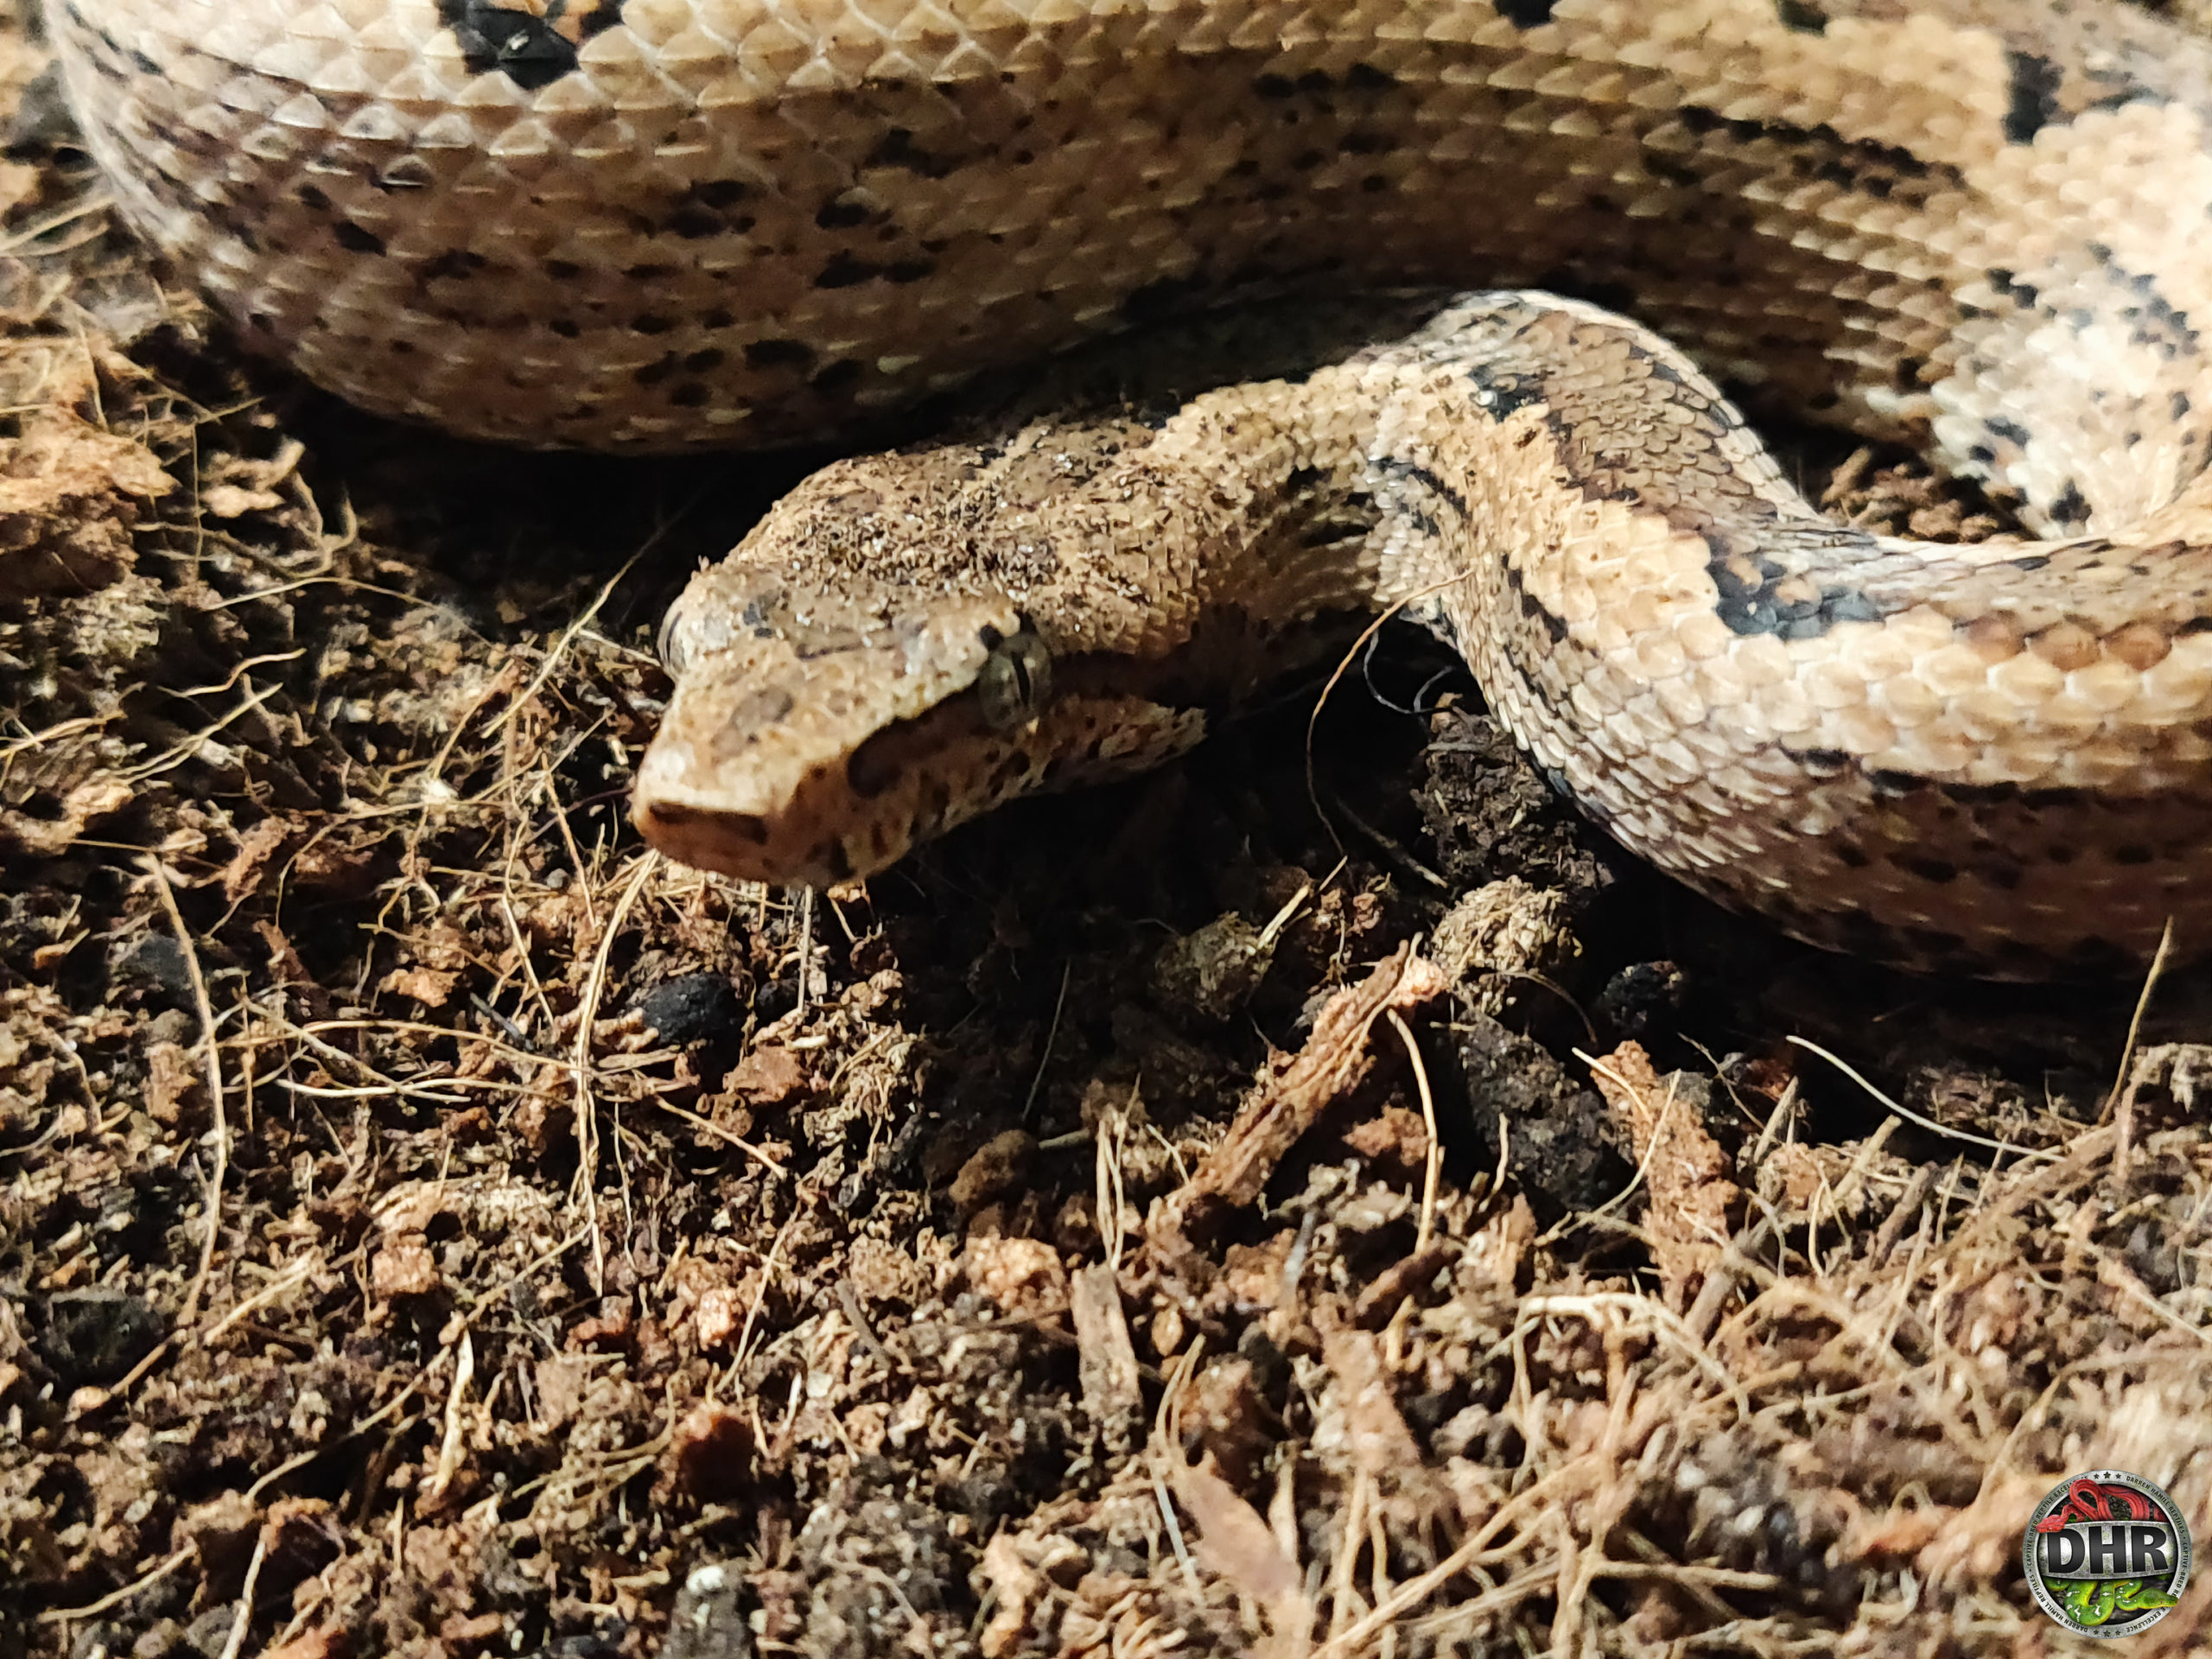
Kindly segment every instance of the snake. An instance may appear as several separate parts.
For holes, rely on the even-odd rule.
[[[2191,27],[2112,0],[49,0],[47,20],[70,100],[124,215],[255,351],[368,410],[508,445],[653,451],[830,442],[838,452],[676,600],[661,631],[674,690],[636,775],[632,816],[649,843],[683,862],[748,880],[829,887],[883,871],[919,842],[1014,797],[1155,766],[1369,618],[1402,613],[1462,652],[1492,711],[1559,791],[1628,849],[1705,894],[1833,950],[2005,978],[2108,973],[2212,937],[2212,50]],[[1910,445],[2013,517],[2016,531],[1974,546],[1925,543],[1824,518],[1761,445],[1744,410]],[[903,427],[981,384],[995,401],[941,428]]]

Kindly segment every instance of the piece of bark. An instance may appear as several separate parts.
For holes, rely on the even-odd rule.
[[[1138,1364],[1125,1318],[1115,1271],[1109,1264],[1100,1262],[1080,1269],[1071,1277],[1071,1309],[1078,1351],[1080,1388],[1084,1408],[1111,1452],[1122,1455],[1131,1449],[1143,1408]]]
[[[1185,1276],[1197,1262],[1191,1236],[1212,1215],[1249,1205],[1258,1197],[1282,1158],[1326,1108],[1360,1083],[1373,1063],[1368,1039],[1373,1023],[1390,1009],[1408,1010],[1447,991],[1450,983],[1441,970],[1406,945],[1376,965],[1363,982],[1338,992],[1323,1008],[1307,1042],[1295,1056],[1274,1058],[1221,1141],[1206,1154],[1186,1183],[1157,1203],[1147,1227],[1148,1243],[1160,1262]]]

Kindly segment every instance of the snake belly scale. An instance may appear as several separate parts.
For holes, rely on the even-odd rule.
[[[126,213],[259,348],[363,406],[477,438],[586,447],[761,446],[852,435],[976,375],[1206,307],[1227,334],[1271,315],[1250,296],[1388,289],[1370,337],[1328,359],[1145,397],[1100,395],[826,469],[680,599],[663,632],[678,690],[640,770],[635,812],[648,837],[679,859],[759,880],[825,882],[880,869],[914,842],[1020,792],[1147,766],[1197,741],[1210,710],[1324,646],[1330,622],[1400,601],[1464,651],[1495,709],[1556,783],[1625,844],[1698,888],[1824,944],[2008,976],[2107,969],[2147,957],[2171,920],[2185,950],[2212,944],[2212,49],[2171,23],[2102,0],[52,0],[48,15],[74,107]],[[1823,520],[1786,483],[1715,385],[1777,410],[1914,442],[2014,507],[2035,540],[1933,548]]]

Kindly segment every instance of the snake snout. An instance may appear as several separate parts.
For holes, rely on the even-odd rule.
[[[817,574],[740,556],[698,575],[671,612],[660,647],[677,685],[660,730],[639,766],[632,817],[655,848],[685,863],[771,885],[828,885],[872,874],[980,808],[1033,786],[1047,758],[1035,746],[1037,715],[1051,697],[1051,652],[1017,606],[1002,593],[921,594],[886,582],[824,592]]]

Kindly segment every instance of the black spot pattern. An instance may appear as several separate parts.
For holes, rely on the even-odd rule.
[[[1463,521],[1468,515],[1468,504],[1464,494],[1429,467],[1408,460],[1385,456],[1375,463],[1377,471],[1387,476],[1408,479],[1451,506]]]
[[[2024,308],[2035,308],[2040,303],[2040,290],[2033,284],[2018,280],[2013,270],[2004,268],[1991,268],[1985,274],[1993,289],[2000,296],[2012,299]]]
[[[2131,324],[2131,343],[2149,347],[2170,362],[2183,355],[2196,355],[2200,345],[2198,334],[2190,322],[2188,315],[2173,306],[2158,289],[2156,277],[2145,272],[2122,272],[2115,265],[2114,273],[2136,296],[2134,302],[2122,308],[2120,315]]]
[[[924,149],[916,143],[912,131],[904,128],[892,128],[865,159],[863,167],[893,168],[931,179],[942,179],[963,165],[963,158],[936,154]]]
[[[1809,772],[1827,776],[1840,772],[1851,765],[1851,757],[1847,752],[1834,749],[1810,749],[1792,752],[1792,758]]]
[[[841,251],[829,261],[816,276],[813,285],[819,289],[830,289],[856,286],[886,274],[885,267],[857,258]]]
[[[1539,623],[1543,628],[1554,648],[1566,643],[1568,630],[1567,623],[1539,601],[1528,589],[1518,568],[1509,566],[1504,574],[1505,584],[1514,596],[1522,618]],[[1554,782],[1559,792],[1571,798],[1577,798],[1561,783]]]
[[[1556,0],[1495,0],[1500,15],[1521,29],[1531,28],[1550,22]]]
[[[333,235],[340,245],[351,251],[380,256],[385,252],[385,244],[383,238],[364,227],[347,220],[341,220],[333,226]]]
[[[542,16],[481,0],[437,0],[440,19],[454,34],[471,73],[500,72],[525,91],[537,91],[563,78],[576,67],[580,44],[620,21],[623,0],[546,0]]]
[[[1848,138],[1828,124],[1807,124],[1728,117],[1700,105],[1683,105],[1677,112],[1684,125],[1697,133],[1723,131],[1745,145],[1764,138],[1808,152],[1806,161],[1799,165],[1801,175],[1837,183],[1880,197],[1889,196],[1899,182],[1925,183],[1941,187],[1960,187],[1965,182],[1963,175],[1950,163],[1931,162],[1901,146],[1873,140]]]
[[[1941,859],[1909,855],[1898,855],[1894,861],[1898,867],[1931,884],[1940,886],[1948,885],[1958,879],[1960,872],[1956,866]]]
[[[1547,406],[1550,401],[1550,392],[1541,376],[1493,372],[1481,365],[1470,370],[1468,378],[1475,385],[1479,406],[1491,420],[1502,422],[1524,408]],[[1554,435],[1564,435],[1564,424],[1554,422]]]
[[[423,267],[418,278],[419,283],[465,279],[485,269],[488,263],[484,256],[465,249],[455,248],[447,250]]]
[[[1705,536],[1713,556],[1707,568],[1717,591],[1716,614],[1738,635],[1771,634],[1786,641],[1818,638],[1841,622],[1881,620],[1886,613],[1869,594],[1847,585],[1824,583],[1811,594],[1793,594],[1787,590],[1806,588],[1812,579],[1803,573],[1823,564],[1832,566],[1865,539],[1854,532],[1822,526],[1798,529],[1777,524],[1758,539],[1765,545],[1745,546],[1717,531]],[[1791,540],[1808,537],[1828,545],[1806,549],[1811,557],[1777,558]]]
[[[2057,122],[2061,115],[2056,95],[2064,78],[2062,69],[2051,60],[2031,53],[2013,49],[2007,54],[2011,71],[2009,105],[2003,128],[2007,142],[2017,144],[2030,143],[2042,130]]]
[[[758,369],[775,367],[803,367],[811,363],[816,354],[815,349],[804,342],[793,339],[772,337],[751,341],[742,349],[747,365]]]

